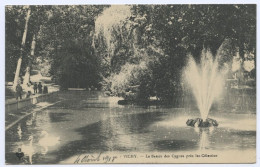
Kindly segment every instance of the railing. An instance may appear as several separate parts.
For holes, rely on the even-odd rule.
[[[28,98],[27,98],[20,100],[15,101],[6,103],[5,106],[5,110],[6,112],[15,111],[21,109],[25,107],[29,107],[34,105],[40,102],[48,101],[49,99],[54,97],[58,95],[58,92],[52,92],[52,93],[37,95],[39,96],[35,96]]]

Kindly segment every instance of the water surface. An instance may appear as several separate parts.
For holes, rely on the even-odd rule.
[[[225,151],[236,150],[241,151],[249,149],[255,149],[256,145],[256,140],[255,113],[247,111],[242,113],[212,110],[209,117],[216,119],[219,123],[219,127],[211,128],[199,128],[189,127],[185,124],[187,119],[199,117],[198,109],[165,107],[160,106],[137,106],[131,105],[123,106],[117,105],[117,98],[113,97],[106,97],[99,93],[78,92],[70,93],[66,93],[60,94],[61,102],[47,109],[35,113],[27,117],[11,128],[6,133],[6,164],[56,164],[79,154],[106,152],[134,152],[138,153],[155,152],[168,152],[185,151],[208,150]],[[24,160],[20,161],[15,154],[20,147],[25,154]]]

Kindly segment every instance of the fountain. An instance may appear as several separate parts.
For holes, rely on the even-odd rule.
[[[192,126],[203,127],[218,126],[218,124],[216,120],[209,118],[207,118],[204,122],[203,119],[199,118],[195,118],[197,119],[188,119],[186,123],[188,126]]]
[[[188,64],[184,71],[185,82],[189,85],[196,100],[198,108],[200,112],[201,118],[192,119],[188,119],[186,123],[189,126],[207,127],[214,126],[218,126],[217,121],[208,117],[208,115],[214,100],[221,94],[223,86],[224,76],[223,70],[219,70],[218,60],[218,56],[214,59],[210,51],[205,49],[202,51],[200,64],[197,64],[192,56],[189,56]]]

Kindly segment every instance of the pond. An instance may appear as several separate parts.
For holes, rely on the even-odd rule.
[[[126,153],[175,152],[191,152],[202,151],[223,152],[227,151],[242,152],[249,150],[255,151],[256,145],[256,117],[255,112],[246,111],[242,112],[211,110],[210,117],[218,120],[219,126],[210,128],[198,128],[185,126],[187,119],[200,117],[197,108],[177,108],[162,106],[143,106],[127,105],[123,106],[117,104],[118,98],[114,97],[106,97],[101,93],[84,91],[78,92],[61,92],[59,96],[62,101],[53,106],[38,112],[32,114],[21,121],[7,131],[6,132],[6,164],[44,164],[73,163],[76,157],[81,154],[106,153],[114,152],[119,153]],[[19,147],[26,156],[21,160],[15,155]]]

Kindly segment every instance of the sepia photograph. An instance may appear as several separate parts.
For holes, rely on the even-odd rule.
[[[5,41],[5,87],[5,108],[3,112],[5,116],[5,144],[3,148],[5,165],[114,164],[219,164],[225,163],[240,164],[255,164],[257,159],[256,152],[256,119],[256,37],[257,4],[128,4],[114,5],[103,4],[95,5],[80,5],[5,5]]]

